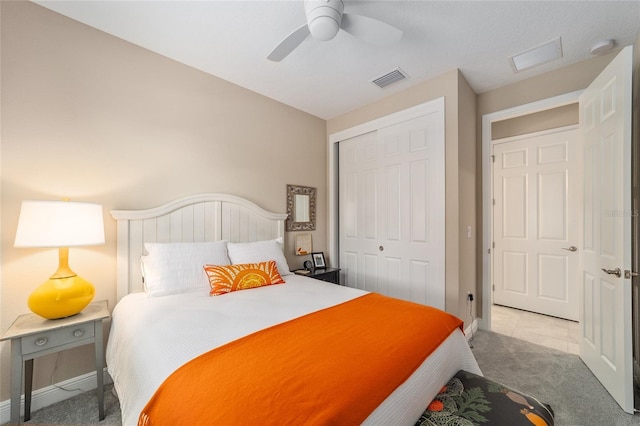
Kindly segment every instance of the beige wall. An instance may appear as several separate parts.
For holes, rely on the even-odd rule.
[[[577,102],[559,107],[509,119],[493,122],[491,130],[491,135],[492,139],[498,139],[537,132],[550,129],[554,129],[571,125],[575,125],[579,124],[579,106]]]
[[[482,133],[481,128],[483,115],[572,92],[586,88],[615,56],[617,52],[608,53],[564,68],[524,80],[513,84],[477,95],[477,135],[476,133],[478,151],[477,162],[477,192],[479,196],[477,208],[478,232],[477,245],[477,275],[478,279],[476,291],[479,297],[477,307],[479,316],[482,316],[482,256],[486,248],[482,248],[482,223],[483,217],[482,194]]]
[[[326,251],[326,125],[325,121],[115,38],[28,2],[1,2],[1,114],[1,253],[0,330],[5,330],[18,315],[28,313],[26,302],[29,293],[57,269],[56,250],[17,249],[12,247],[22,199],[58,199],[63,197],[102,204],[105,211],[106,245],[71,250],[70,263],[77,273],[95,283],[97,300],[106,299],[112,308],[115,303],[115,222],[108,213],[112,209],[132,209],[153,207],[177,197],[203,192],[222,192],[243,196],[271,211],[286,212],[286,183],[317,187],[318,191],[318,224],[313,236],[314,250]],[[57,382],[93,370],[91,347],[84,347],[60,353],[53,380]],[[35,360],[35,389],[49,385],[56,358],[54,354]],[[9,342],[1,343],[0,402],[9,398]],[[299,267],[301,262],[292,255],[294,233],[287,234],[288,259],[292,267]]]
[[[475,283],[481,278],[477,275],[476,260],[476,240],[479,234],[476,221],[478,203],[481,199],[481,194],[476,194],[476,182],[477,178],[476,163],[476,158],[482,151],[476,147],[476,95],[465,79],[460,75],[458,95],[459,120],[458,125],[459,129],[458,140],[459,149],[458,158],[459,204],[459,273],[458,316],[464,320],[466,324],[470,322],[469,309],[467,302],[467,292],[473,293],[474,297],[471,312],[476,316],[478,296]],[[467,236],[467,226],[471,231],[471,236]]]
[[[478,116],[498,111],[567,93],[584,89],[616,55],[617,51],[605,55],[599,56],[553,71],[543,74],[500,88],[482,93],[478,95]],[[482,138],[480,133],[477,138]],[[478,125],[482,125],[479,120]]]
[[[327,135],[332,134],[443,96],[445,97],[445,198],[446,209],[445,238],[446,261],[445,270],[446,279],[445,294],[445,306],[446,310],[468,320],[461,306],[467,291],[475,291],[475,276],[467,270],[461,273],[461,269],[467,268],[475,263],[475,230],[471,239],[466,239],[466,224],[474,226],[475,180],[475,95],[458,70],[452,70],[440,76],[366,106],[327,121]]]

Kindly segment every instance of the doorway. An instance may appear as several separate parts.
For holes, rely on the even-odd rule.
[[[495,195],[491,189],[492,176],[493,146],[495,140],[492,130],[495,124],[507,120],[526,116],[578,103],[582,90],[570,93],[485,115],[482,119],[482,168],[484,186],[483,195],[483,247],[488,248],[482,251],[483,255],[482,317],[479,323],[480,328],[491,330],[491,309],[493,302],[493,289],[492,285],[493,275],[493,231],[493,200]]]
[[[578,320],[578,255],[579,225],[575,219],[580,211],[581,201],[579,186],[579,166],[578,162],[579,132],[577,125],[495,140],[492,146],[493,178],[493,303],[504,306],[574,321]]]
[[[593,81],[579,98],[581,141],[580,154],[584,167],[582,177],[583,203],[578,219],[580,223],[579,263],[580,285],[579,289],[580,357],[622,408],[629,413],[634,413],[633,401],[632,304],[631,280],[636,273],[631,269],[633,256],[631,224],[632,186],[631,160],[632,156],[632,90],[633,52],[630,46],[623,49]],[[492,147],[491,124],[503,112],[483,116],[484,213],[483,224],[484,242],[493,236],[491,204],[493,192],[488,184],[493,169],[487,159]],[[484,274],[483,279],[484,313],[488,317],[482,324],[491,329],[492,263],[494,255],[491,247],[483,257]],[[513,115],[522,115],[522,110],[530,108],[531,104],[507,112]]]

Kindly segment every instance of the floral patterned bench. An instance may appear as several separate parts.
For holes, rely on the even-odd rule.
[[[554,413],[550,406],[539,401],[531,396],[518,392],[480,376],[461,370],[446,385],[429,405],[415,426],[436,426],[444,425],[467,426],[481,425],[504,426],[554,426]]]

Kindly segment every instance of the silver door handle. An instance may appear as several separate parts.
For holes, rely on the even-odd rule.
[[[567,248],[563,248],[561,249],[569,251],[573,252],[576,252],[578,250],[577,247],[573,246]]]
[[[603,271],[608,274],[613,275],[614,275],[619,278],[621,277],[622,273],[620,268],[612,269],[608,269],[602,268],[602,272]]]

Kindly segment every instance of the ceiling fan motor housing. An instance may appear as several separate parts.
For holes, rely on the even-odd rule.
[[[328,41],[335,37],[340,28],[344,7],[343,0],[305,0],[305,9],[307,20],[307,25],[312,36],[317,39],[323,41]]]

